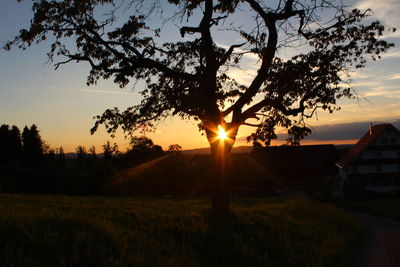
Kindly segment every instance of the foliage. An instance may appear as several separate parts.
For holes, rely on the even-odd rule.
[[[91,159],[94,160],[98,159],[97,158],[96,150],[95,146],[91,146],[88,151],[89,154]]]
[[[111,160],[113,154],[117,154],[119,153],[118,146],[115,142],[112,146],[108,140],[103,146],[103,158],[106,160]]]
[[[85,163],[85,162],[87,155],[86,148],[83,146],[80,145],[76,147],[77,161],[79,166],[83,166]]]
[[[232,202],[235,216],[218,223],[210,219],[205,209],[209,204],[205,199],[187,199],[165,198],[154,199],[47,196],[3,195],[0,199],[0,235],[0,264],[21,265],[51,265],[68,266],[72,265],[129,266],[348,266],[359,244],[355,243],[362,226],[350,216],[335,208],[306,199],[237,199]]]
[[[23,152],[22,147],[21,133],[18,127],[14,125],[10,128],[9,125],[4,124],[0,126],[0,164],[11,163],[9,162],[21,161]]]
[[[118,127],[129,133],[142,127],[153,126],[154,122],[167,116],[174,115],[199,120],[199,128],[206,131],[208,139],[212,141],[218,125],[230,131],[230,138],[235,140],[238,128],[242,125],[255,126],[256,130],[248,139],[254,142],[261,140],[268,145],[278,126],[288,129],[289,143],[296,144],[311,131],[306,125],[305,119],[313,116],[318,109],[332,112],[338,108],[336,100],[341,97],[355,97],[348,75],[352,69],[365,67],[369,54],[374,61],[394,45],[381,39],[385,29],[378,21],[367,20],[372,11],[350,10],[338,0],[297,1],[287,0],[278,2],[250,0],[235,1],[215,0],[194,1],[190,0],[171,0],[167,2],[136,0],[126,1],[108,0],[84,1],[67,0],[57,1],[33,1],[33,17],[30,28],[21,30],[16,38],[5,45],[6,50],[16,46],[23,49],[47,39],[51,40],[49,55],[50,61],[59,56],[66,57],[65,61],[56,63],[56,67],[69,62],[88,62],[91,68],[87,81],[88,85],[96,83],[98,79],[113,79],[121,88],[133,81],[143,81],[146,85],[141,92],[143,100],[139,105],[131,107],[122,112],[117,108],[106,110],[97,120],[91,132],[95,132],[100,124],[104,124],[110,134],[114,134]],[[228,71],[242,66],[247,55],[256,56],[258,69],[249,83],[242,83]],[[163,26],[171,22],[178,25],[182,40],[166,43],[161,37]],[[240,41],[227,47],[221,45],[217,35],[220,30],[231,31]],[[289,47],[302,48],[292,51],[302,51],[288,58],[280,57],[279,51]],[[235,15],[244,9],[251,18],[243,25],[235,20]],[[152,27],[164,10],[172,10],[177,11],[159,23],[161,28]],[[183,24],[197,21],[200,15],[201,19],[199,25],[189,26]],[[255,118],[260,120],[257,124],[251,123]],[[72,38],[74,46],[66,40]]]
[[[57,160],[58,160],[61,166],[64,166],[65,162],[65,155],[63,147],[61,146],[58,150]]]
[[[170,152],[180,152],[182,151],[182,147],[180,145],[176,144],[173,144],[169,145],[169,146],[167,151]]]
[[[34,124],[29,128],[25,126],[22,133],[23,155],[24,160],[27,165],[33,167],[37,167],[43,161],[44,147],[44,142],[41,137],[38,130],[37,126]]]
[[[152,160],[161,156],[164,154],[162,147],[153,143],[151,139],[144,136],[133,136],[130,143],[131,147],[122,158],[121,162],[123,167],[130,167]]]

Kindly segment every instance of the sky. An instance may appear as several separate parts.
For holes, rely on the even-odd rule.
[[[46,63],[49,43],[44,42],[24,50],[14,49],[10,51],[0,50],[0,124],[17,125],[21,129],[26,125],[37,124],[43,138],[53,148],[62,146],[66,152],[73,152],[78,145],[96,146],[97,151],[101,151],[101,145],[108,141],[117,142],[122,150],[129,144],[122,133],[118,133],[115,139],[111,139],[102,127],[92,136],[89,131],[94,123],[93,116],[101,114],[105,109],[117,106],[122,109],[140,103],[139,89],[129,85],[122,90],[110,80],[100,80],[97,85],[88,87],[86,83],[89,66],[83,63],[62,65],[56,72],[52,63]],[[356,128],[362,133],[368,129],[370,123],[392,122],[400,119],[400,18],[397,13],[400,8],[400,0],[360,0],[347,3],[362,9],[373,8],[373,17],[380,20],[389,27],[399,28],[394,34],[385,33],[386,40],[394,42],[396,47],[390,50],[380,61],[370,62],[366,68],[352,73],[353,85],[359,95],[359,100],[340,100],[341,110],[332,114],[320,111],[317,118],[310,119],[306,122],[317,131],[303,144],[322,143],[353,143],[357,138],[357,134],[343,134],[343,129]],[[185,149],[208,147],[207,139],[198,130],[196,121],[183,121],[178,118],[168,118],[157,126],[157,130],[148,136],[165,149],[171,144],[179,144]],[[13,38],[21,28],[27,27],[32,16],[31,1],[26,0],[21,3],[11,0],[0,0],[0,45]],[[234,73],[237,79],[245,82],[250,80],[256,69],[254,62],[249,57],[246,69]],[[240,127],[236,145],[248,145],[245,138],[254,128]],[[169,27],[164,34],[166,40],[180,38],[178,27]],[[227,33],[221,33],[217,41],[219,45],[229,45],[232,37]],[[279,56],[285,57],[293,52],[284,50]],[[238,19],[246,19],[244,13]]]

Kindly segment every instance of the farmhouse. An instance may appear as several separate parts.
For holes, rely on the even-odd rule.
[[[367,190],[371,191],[382,192],[394,191],[400,189],[400,131],[390,124],[382,124],[371,127],[370,130],[345,154],[340,159],[336,164],[339,168],[339,174],[344,181],[349,183],[358,184]]]

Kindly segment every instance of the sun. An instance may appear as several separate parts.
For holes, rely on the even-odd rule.
[[[227,138],[227,133],[219,124],[218,127],[218,138],[222,140],[223,140]]]

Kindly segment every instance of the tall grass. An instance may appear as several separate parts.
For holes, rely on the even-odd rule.
[[[187,266],[345,266],[349,264],[352,247],[360,232],[362,226],[350,216],[330,206],[302,198],[290,200],[276,199],[234,199],[233,204],[233,215],[223,220],[212,219],[208,214],[209,199],[147,198],[124,198],[45,196],[0,195],[0,265],[19,266]]]

